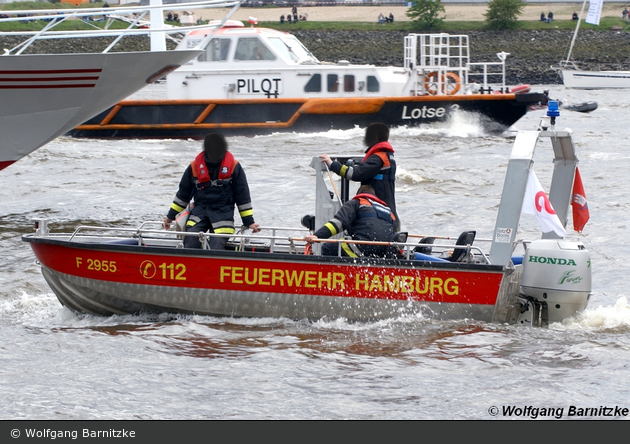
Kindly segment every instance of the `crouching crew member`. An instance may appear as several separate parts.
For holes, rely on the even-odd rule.
[[[227,142],[222,135],[214,133],[206,136],[204,142],[204,149],[187,168],[182,177],[174,200],[163,223],[164,229],[169,229],[177,214],[184,210],[192,199],[193,204],[186,226],[186,232],[197,232],[206,231],[219,234],[234,234],[234,208],[237,207],[243,224],[255,232],[260,232],[259,224],[255,223],[247,178],[241,165],[228,150]],[[229,237],[209,237],[209,249],[224,249]],[[197,236],[184,236],[184,248],[201,248],[201,244]]]
[[[312,243],[317,239],[327,239],[345,230],[355,241],[373,241],[390,242],[394,236],[396,216],[386,204],[385,202],[375,196],[374,189],[368,185],[361,185],[355,196],[344,204],[334,217],[312,235],[303,237],[305,242]],[[342,243],[341,250],[343,256],[355,257],[362,256],[387,257],[396,257],[395,249],[387,245],[377,245],[346,243]],[[327,256],[338,255],[338,243],[322,243],[322,254]]]
[[[359,182],[363,185],[371,185],[375,191],[375,195],[386,203],[396,217],[396,230],[400,231],[401,226],[396,207],[395,190],[396,168],[396,162],[394,158],[394,150],[389,141],[389,127],[382,123],[372,123],[365,129],[364,143],[367,148],[365,156],[361,162],[350,165],[343,165],[337,161],[332,161],[328,154],[323,154],[319,156],[328,166],[331,171],[349,180]]]

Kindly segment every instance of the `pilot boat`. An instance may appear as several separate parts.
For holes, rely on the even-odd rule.
[[[410,34],[404,38],[404,66],[355,65],[343,60],[333,64],[320,62],[293,34],[255,26],[254,18],[248,28],[240,21],[229,20],[216,30],[195,30],[187,34],[179,45],[180,49],[195,47],[204,39],[209,39],[202,55],[169,74],[155,99],[141,98],[124,100],[71,130],[68,135],[79,138],[203,138],[208,132],[219,131],[226,135],[260,135],[278,132],[310,132],[365,127],[376,120],[392,127],[442,124],[458,113],[470,113],[489,132],[502,133],[535,106],[546,105],[548,97],[543,93],[532,92],[529,85],[506,86],[505,81],[505,61],[508,53],[499,53],[495,62],[471,63],[468,35],[430,34]]]
[[[342,318],[354,321],[368,321],[405,316],[414,316],[429,319],[470,319],[488,322],[541,326],[577,315],[587,307],[591,292],[591,255],[581,240],[571,240],[555,231],[544,232],[536,239],[524,240],[518,230],[524,201],[537,201],[539,208],[556,214],[561,227],[566,227],[578,162],[570,130],[557,131],[549,117],[544,117],[536,131],[519,131],[514,139],[492,236],[488,239],[476,238],[476,231],[465,230],[458,236],[425,236],[398,232],[387,244],[398,252],[393,258],[322,256],[317,242],[311,249],[303,240],[304,236],[331,219],[349,196],[350,183],[342,181],[340,195],[320,158],[314,157],[309,165],[315,170],[315,214],[302,217],[302,227],[263,227],[262,233],[248,234],[242,231],[231,236],[224,251],[207,249],[208,239],[219,234],[195,233],[161,229],[161,221],[147,221],[136,227],[81,226],[69,233],[54,233],[48,219],[35,219],[35,232],[21,238],[31,246],[44,277],[62,304],[74,312],[105,316],[141,313],[178,313],[230,317],[281,317],[313,320]],[[553,172],[548,198],[542,190],[534,196],[527,191],[533,167],[534,152],[541,139],[553,149]],[[202,249],[183,248],[183,236],[200,236]],[[340,243],[353,241],[342,237],[320,241]],[[332,156],[345,163],[354,156]]]

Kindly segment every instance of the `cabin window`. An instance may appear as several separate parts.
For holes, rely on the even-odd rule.
[[[353,75],[344,75],[344,91],[347,92],[354,92],[355,88],[355,76]]]
[[[294,62],[299,62],[299,57],[293,52],[292,48],[287,45],[281,38],[273,37],[268,39],[271,45],[280,55],[280,56],[289,61]]]
[[[380,88],[379,82],[375,76],[367,76],[367,91],[370,92],[379,92]]]
[[[321,92],[322,86],[321,74],[314,74],[305,86],[304,91],[307,92]]]
[[[282,38],[276,37],[269,37],[268,41],[270,44],[281,57],[288,61],[303,64],[316,64],[320,62],[293,36],[287,35]]]
[[[336,74],[328,74],[327,79],[327,91],[330,92],[338,92],[339,81],[338,80],[338,75]]]
[[[206,47],[204,52],[198,58],[199,61],[204,62],[223,61],[227,60],[231,39],[221,38],[213,38]]]
[[[246,38],[239,38],[236,48],[235,60],[247,61],[260,60],[275,60],[276,58],[274,54],[264,45],[264,43],[257,38]]]

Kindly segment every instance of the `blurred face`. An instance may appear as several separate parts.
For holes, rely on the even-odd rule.
[[[376,125],[371,125],[367,127],[364,138],[364,143],[368,148],[383,140],[387,140],[387,129],[382,126],[384,125],[378,125],[374,124]]]
[[[373,145],[378,142],[376,135],[369,131],[365,134],[364,138],[364,142],[365,146],[369,147]]]

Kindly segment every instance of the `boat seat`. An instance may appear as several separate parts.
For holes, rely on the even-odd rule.
[[[306,215],[301,218],[301,222],[302,226],[303,226],[312,232],[316,231],[315,230],[315,216],[313,215],[307,214],[309,215]]]
[[[430,255],[432,251],[432,247],[424,245],[433,244],[436,238],[434,237],[423,237],[419,242],[420,245],[416,246],[413,251],[415,252],[413,253],[419,253],[427,255]]]
[[[401,243],[406,243],[408,236],[408,232],[398,232],[394,233],[390,240],[390,242]]]
[[[401,259],[405,257],[404,250],[405,247],[396,244],[406,244],[408,236],[408,232],[395,232],[390,239],[390,241],[393,245],[391,247],[394,256]]]
[[[476,231],[465,231],[460,234],[457,240],[455,245],[472,245],[474,241],[476,235]],[[451,262],[456,262],[460,261],[465,257],[468,250],[464,248],[455,248],[453,254],[447,259]]]

